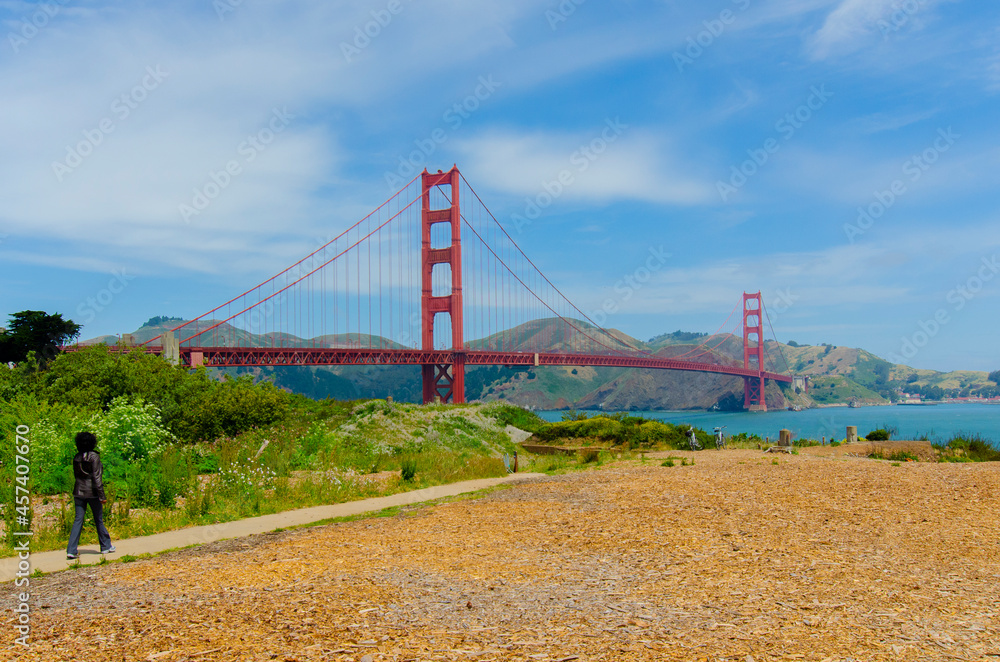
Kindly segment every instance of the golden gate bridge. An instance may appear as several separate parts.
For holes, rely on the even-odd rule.
[[[465,402],[465,371],[467,366],[605,366],[707,372],[744,378],[744,406],[751,410],[766,410],[765,380],[791,383],[791,375],[766,370],[762,320],[766,314],[760,292],[742,294],[742,364],[727,365],[706,342],[677,357],[642,350],[621,333],[601,327],[569,299],[526,255],[455,166],[449,172],[420,173],[370,214],[286,269],[228,301],[143,343],[146,351],[160,354],[173,363],[192,367],[421,365],[423,402]]]

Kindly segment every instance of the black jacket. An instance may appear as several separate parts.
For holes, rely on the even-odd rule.
[[[74,497],[87,498],[94,498],[106,500],[103,483],[103,468],[99,453],[95,451],[79,452],[74,458],[73,463],[75,482],[73,493]]]

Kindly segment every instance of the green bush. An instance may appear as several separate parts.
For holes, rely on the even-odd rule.
[[[222,434],[231,435],[280,420],[287,414],[291,397],[268,382],[255,384],[250,374],[219,382],[211,379],[205,367],[193,371],[182,366],[172,366],[161,358],[138,349],[128,352],[113,352],[105,345],[98,345],[58,356],[43,375],[40,388],[43,396],[49,400],[92,409],[108,409],[117,398],[126,397],[155,405],[162,416],[163,425],[177,437],[186,441],[211,440]]]
[[[195,476],[189,455],[176,448],[171,448],[161,454],[155,473],[158,505],[169,509],[175,508],[177,497],[185,497],[193,491]]]
[[[11,401],[19,397],[35,394],[35,384],[37,380],[36,372],[37,366],[28,366],[23,363],[11,370],[6,364],[0,363],[0,401]]]
[[[54,494],[72,491],[75,480],[71,463],[76,453],[75,440],[76,433],[87,428],[87,424],[81,421],[84,413],[75,408],[65,407],[46,407],[44,413],[44,418],[32,427],[31,438],[31,453],[32,477],[35,491],[44,494]]]
[[[621,443],[624,439],[622,423],[603,416],[574,421],[565,421],[545,424],[534,434],[544,441],[553,441],[558,439],[587,438],[593,438],[612,443]]]
[[[957,451],[961,451],[961,455],[970,460],[975,462],[1000,461],[1000,451],[988,440],[977,434],[958,434],[949,440],[945,446],[946,450],[952,452]]]
[[[400,474],[403,481],[407,482],[411,482],[414,480],[417,470],[417,464],[415,459],[407,459],[402,461]]]
[[[243,375],[236,379],[229,379],[214,386],[194,403],[188,416],[178,422],[180,432],[189,440],[211,440],[223,435],[232,436],[251,429],[271,424],[284,418],[289,411],[289,395],[269,382],[255,384],[251,375]]]
[[[185,408],[192,395],[183,388],[199,381],[199,390],[206,390],[212,386],[204,371],[193,375],[185,368],[171,365],[160,357],[137,349],[127,352],[112,352],[108,346],[102,344],[59,355],[51,364],[42,379],[45,396],[51,400],[95,409],[108,407],[117,398],[125,396],[138,397],[157,406],[170,419]]]
[[[867,434],[865,438],[869,441],[888,441],[890,438],[890,432],[884,428],[880,428],[872,431]]]
[[[319,423],[314,423],[300,439],[292,458],[292,466],[297,469],[304,469],[313,468],[317,466],[321,452],[330,450],[334,444],[335,436],[327,430],[325,426]]]
[[[0,445],[0,503],[13,503],[16,460],[15,430],[20,426],[27,426],[28,457],[30,466],[30,488],[33,493],[54,494],[71,490],[73,485],[72,459],[76,452],[73,440],[76,433],[84,428],[91,414],[86,410],[63,404],[53,406],[31,393],[22,393],[10,400],[0,400],[0,426],[4,430],[3,437],[4,443]],[[8,370],[5,366],[0,365],[0,370]]]
[[[545,424],[534,434],[543,441],[554,441],[560,439],[595,439],[614,445],[624,444],[631,448],[662,446],[680,450],[689,448],[688,431],[692,427],[688,425],[679,425],[622,414],[609,414],[573,420]],[[703,449],[714,444],[712,436],[700,429],[695,429],[696,437]]]
[[[640,446],[665,445],[675,449],[685,448],[689,447],[688,437],[680,429],[673,425],[657,421],[647,421],[638,426],[637,434],[635,436]]]
[[[110,477],[106,476],[105,485],[107,491],[113,491],[118,499],[123,499],[131,507],[151,508],[159,503],[158,483],[156,474],[157,466],[155,462],[147,458],[121,467],[118,474]]]
[[[193,468],[196,474],[212,474],[218,472],[219,464],[219,459],[215,452],[210,449],[203,446],[196,446],[191,449],[191,460],[193,464]]]
[[[156,456],[164,449],[171,435],[163,426],[158,408],[137,398],[133,400],[126,396],[121,396],[113,400],[107,412],[103,414],[95,414],[88,423],[88,429],[97,435],[99,451],[106,469],[114,474],[120,471],[123,466]]]
[[[502,426],[511,425],[519,429],[534,433],[547,423],[534,413],[508,403],[504,403],[496,402],[489,405],[484,409],[484,413],[493,417]]]

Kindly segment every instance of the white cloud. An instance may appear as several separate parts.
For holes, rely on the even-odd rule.
[[[813,36],[810,44],[812,56],[817,59],[853,52],[868,43],[875,34],[881,39],[904,30],[909,30],[923,25],[929,9],[942,0],[917,0],[905,5],[898,0],[844,0],[828,15],[823,25]]]
[[[895,0],[843,0],[827,17],[823,25],[814,36],[812,46],[813,56],[820,60],[836,52],[848,52],[859,47],[861,42],[877,29],[876,23],[892,6]]]
[[[619,314],[661,316],[703,314],[719,316],[718,323],[744,290],[762,290],[766,306],[778,305],[783,299],[792,299],[794,310],[826,313],[842,305],[854,310],[875,306],[888,306],[936,299],[953,284],[951,278],[963,279],[979,270],[984,258],[988,259],[1000,251],[1000,224],[985,223],[958,232],[946,227],[928,229],[853,245],[843,244],[816,251],[790,252],[704,261],[690,266],[670,267],[654,273],[647,283],[633,289],[621,287],[616,291],[614,282],[595,286],[592,276],[581,274],[563,276],[567,280],[580,284],[567,296],[584,310],[598,310],[609,298],[617,305]],[[942,278],[942,288],[927,288],[926,281],[908,277],[915,269],[932,279]],[[631,292],[626,300],[621,291]]]
[[[178,13],[170,6],[94,7],[85,14],[61,14],[14,55],[0,61],[0,181],[0,228],[11,234],[62,239],[50,259],[77,268],[103,270],[107,262],[141,258],[147,267],[168,266],[199,271],[279,267],[273,245],[287,237],[309,239],[321,218],[327,231],[351,223],[370,210],[363,185],[330,201],[324,189],[342,177],[343,164],[350,158],[342,147],[336,114],[386,105],[407,86],[511,43],[504,27],[538,7],[526,0],[489,5],[446,2],[427,8],[409,2],[351,63],[338,45],[349,42],[385,3],[242,3],[220,21],[209,2]],[[178,209],[230,161],[238,161],[241,171],[203,213],[185,223]],[[243,141],[267,127],[275,107],[296,116],[272,142],[250,159]],[[124,118],[120,99],[146,78],[148,67],[167,74],[153,89],[145,89]],[[79,166],[57,177],[52,168],[89,135],[93,137]],[[77,242],[76,249],[102,253],[104,261],[80,260],[64,253],[67,242]],[[8,258],[36,263],[47,258],[26,252],[8,252]],[[14,21],[33,4],[4,5]],[[111,122],[112,132],[98,131],[103,119]],[[248,254],[265,257],[254,261],[242,258]]]
[[[552,192],[561,174],[569,183],[555,196],[556,200],[640,200],[659,203],[687,205],[708,202],[713,193],[712,184],[685,171],[682,155],[672,147],[670,140],[644,129],[622,125],[619,133],[614,119],[595,126],[593,131],[575,134],[557,133],[521,133],[513,131],[494,131],[457,143],[456,148],[462,155],[467,169],[474,181],[489,182],[492,188],[510,194],[534,198],[546,192],[546,185]]]

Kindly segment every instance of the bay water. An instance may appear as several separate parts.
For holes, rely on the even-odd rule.
[[[811,409],[796,412],[784,410],[761,412],[669,411],[637,411],[628,414],[678,424],[690,424],[711,433],[715,427],[724,427],[727,436],[745,432],[776,440],[781,429],[790,429],[793,439],[806,438],[818,440],[822,438],[843,440],[846,436],[846,426],[855,425],[861,438],[874,429],[892,427],[898,431],[892,439],[918,439],[926,436],[930,441],[942,443],[959,434],[977,434],[993,442],[995,446],[1000,444],[1000,405],[971,403],[910,406],[902,405],[851,408],[847,407],[834,407]],[[558,421],[562,419],[563,411],[537,411],[538,415],[546,421]],[[587,411],[588,416],[603,412]]]

